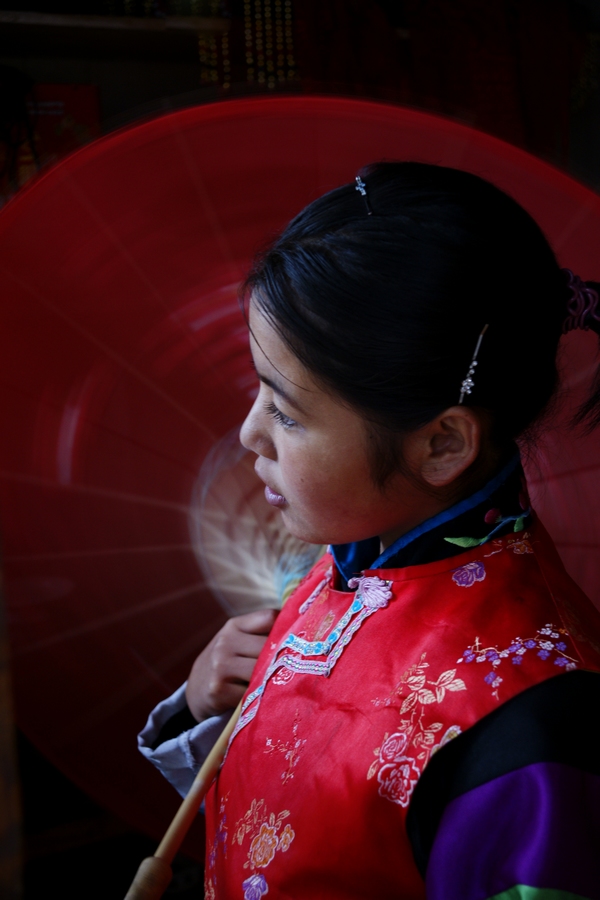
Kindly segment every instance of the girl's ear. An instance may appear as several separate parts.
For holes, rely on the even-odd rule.
[[[413,435],[414,439],[418,437],[417,451],[416,468],[417,472],[426,483],[432,487],[441,487],[448,486],[462,475],[478,458],[482,441],[482,425],[478,416],[471,408],[463,406],[455,406],[449,408]]]

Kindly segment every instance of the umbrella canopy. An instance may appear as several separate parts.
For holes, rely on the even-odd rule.
[[[137,753],[134,740],[150,709],[184,679],[195,655],[230,613],[274,602],[273,569],[283,587],[298,551],[264,502],[247,457],[236,448],[235,434],[255,393],[245,326],[235,294],[254,252],[307,203],[330,188],[351,180],[363,164],[383,158],[411,159],[465,168],[494,182],[517,198],[542,225],[562,263],[586,278],[599,277],[600,198],[550,166],[503,142],[443,118],[383,104],[327,98],[277,97],[225,102],[170,114],[97,140],[45,173],[0,212],[0,405],[4,432],[0,464],[2,532],[18,722],[26,733],[58,767],[98,800],[138,827],[159,835],[177,805],[176,797]],[[591,498],[598,494],[599,439],[580,439],[557,426],[527,463],[536,502],[573,577],[598,601],[600,513]],[[562,416],[590,380],[596,349],[594,336],[578,332],[565,340],[564,366],[571,389]],[[517,360],[506,359],[506,391],[524,391]]]

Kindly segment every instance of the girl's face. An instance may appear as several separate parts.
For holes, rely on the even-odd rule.
[[[317,384],[311,374],[293,354],[261,311],[251,301],[249,314],[251,351],[260,383],[259,393],[242,427],[240,438],[243,446],[257,454],[255,469],[265,486],[266,501],[280,509],[286,527],[293,535],[307,542],[338,545],[378,535],[384,547],[429,516],[427,497],[415,482],[399,473],[391,478],[383,491],[375,485],[371,477],[367,450],[368,434],[366,423],[360,415]]]

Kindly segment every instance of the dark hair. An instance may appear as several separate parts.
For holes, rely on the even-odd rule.
[[[464,402],[489,411],[493,424],[492,441],[501,448],[528,430],[548,405],[557,384],[556,354],[569,295],[565,278],[545,237],[531,216],[507,194],[477,176],[460,170],[409,162],[386,162],[369,166],[361,173],[366,185],[368,205],[352,183],[332,191],[307,206],[256,261],[245,285],[292,351],[325,387],[330,388],[379,428],[372,431],[376,441],[375,480],[382,484],[397,465],[397,436],[424,425],[449,406],[456,405],[480,332],[489,324],[481,346],[472,394]],[[595,407],[589,404],[582,414],[595,416]]]

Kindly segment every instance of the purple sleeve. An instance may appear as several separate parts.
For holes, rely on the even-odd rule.
[[[550,891],[557,900],[562,892],[591,900],[600,900],[600,777],[561,762],[538,762],[514,770],[470,790],[453,799],[445,809],[432,846],[426,873],[427,900],[485,900],[509,892],[510,898],[544,896]]]

